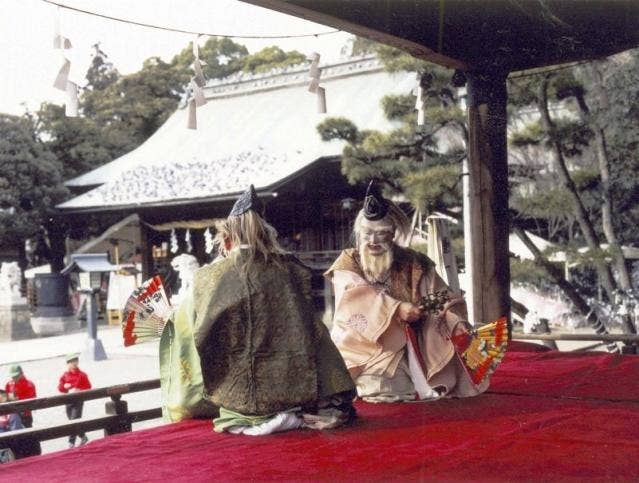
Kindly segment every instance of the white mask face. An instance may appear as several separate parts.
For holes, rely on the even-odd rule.
[[[373,221],[366,219],[362,220],[358,237],[360,249],[364,249],[369,255],[374,256],[382,255],[391,249],[394,237],[394,227],[385,220]]]

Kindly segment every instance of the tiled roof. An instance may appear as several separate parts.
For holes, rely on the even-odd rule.
[[[384,72],[378,60],[370,56],[322,67],[322,83],[327,93],[328,115],[316,114],[316,96],[307,91],[307,66],[286,69],[255,76],[239,76],[209,83],[205,91],[209,103],[197,110],[198,130],[186,130],[187,109],[180,108],[142,145],[118,159],[68,182],[69,186],[101,186],[59,205],[62,210],[89,209],[107,206],[122,206],[211,197],[243,191],[250,182],[258,188],[267,188],[281,179],[290,176],[319,158],[340,155],[343,145],[340,141],[322,142],[315,126],[328,116],[339,116],[349,118],[361,129],[388,129],[393,126],[384,116],[379,101],[387,94],[407,94],[417,84],[413,73],[391,74]]]

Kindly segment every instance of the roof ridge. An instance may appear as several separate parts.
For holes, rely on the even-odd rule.
[[[229,96],[282,87],[298,85],[308,82],[308,62],[282,68],[276,68],[267,72],[254,74],[242,72],[238,72],[221,79],[210,79],[204,88],[206,98]],[[370,54],[352,57],[320,66],[323,81],[348,75],[364,73],[382,69],[383,65],[377,56]]]

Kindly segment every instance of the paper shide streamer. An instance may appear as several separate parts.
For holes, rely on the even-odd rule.
[[[62,51],[62,64],[53,83],[54,88],[58,89],[66,93],[68,98],[65,108],[65,115],[68,117],[78,117],[78,85],[68,79],[71,67],[71,63],[64,51],[72,49],[72,45],[71,40],[61,34],[60,21],[60,11],[59,7],[55,17],[55,23],[53,43],[53,49]]]
[[[309,58],[311,61],[309,76],[310,74],[310,79],[308,91],[317,95],[317,112],[322,114],[327,112],[326,103],[326,95],[325,88],[320,86],[321,69],[319,68],[320,54],[314,51]]]
[[[418,84],[414,91],[416,97],[416,101],[415,108],[417,111],[417,125],[422,127],[425,123],[424,100],[424,90],[421,84],[421,79],[418,74]]]
[[[205,250],[207,254],[211,254],[214,248],[214,238],[210,230],[211,229],[207,227],[207,228],[204,233],[205,245]]]
[[[187,229],[185,235],[185,239],[186,249],[187,253],[191,253],[193,250],[193,248],[190,229]]]
[[[176,254],[177,253],[179,249],[177,235],[175,229],[171,229],[170,240],[170,252],[174,254]]]
[[[199,48],[198,41],[200,36],[198,35],[192,43],[193,47],[194,62],[191,66],[194,73],[190,81],[191,97],[188,102],[188,115],[187,128],[195,130],[197,129],[197,108],[207,104],[203,89],[206,83],[206,79],[203,72],[203,65],[207,64],[199,58]]]

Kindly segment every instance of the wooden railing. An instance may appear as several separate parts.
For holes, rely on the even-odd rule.
[[[552,344],[551,348],[556,349],[555,341],[591,341],[600,343],[593,346],[589,346],[588,349],[596,348],[599,345],[609,342],[623,342],[624,344],[621,348],[621,352],[625,354],[637,354],[639,345],[639,335],[635,334],[585,334],[563,333],[525,333],[512,331],[512,339],[517,340],[537,340]],[[576,350],[584,350],[582,348]]]
[[[20,401],[13,401],[0,404],[0,415],[60,406],[75,402],[107,398],[111,399],[105,403],[105,417],[74,421],[68,423],[46,428],[30,428],[0,433],[0,448],[10,447],[23,441],[29,440],[45,441],[83,432],[103,429],[105,436],[113,434],[131,431],[132,423],[159,418],[163,415],[160,407],[137,411],[129,412],[127,402],[121,399],[124,394],[156,389],[160,387],[160,379],[148,380],[66,394],[31,399]]]
[[[601,341],[603,342],[614,341],[630,343],[639,343],[639,335],[633,334],[583,334],[561,333],[534,333],[528,334],[526,333],[512,332],[512,339],[523,340],[548,340],[593,341]]]

